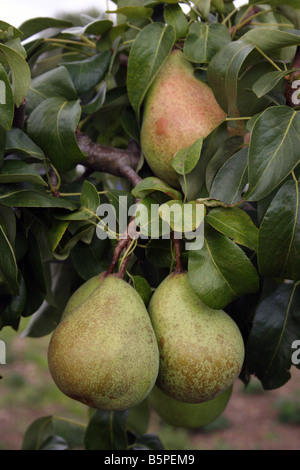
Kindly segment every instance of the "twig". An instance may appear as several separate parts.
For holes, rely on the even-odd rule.
[[[22,129],[24,125],[26,114],[26,110],[27,98],[24,98],[20,106],[15,108],[15,112],[13,122],[13,127],[17,128]]]
[[[173,233],[172,231],[171,236],[174,246],[175,250],[176,266],[175,271],[176,273],[180,273],[182,272],[181,253],[181,240],[174,237],[174,231]]]
[[[118,242],[115,248],[112,260],[110,265],[108,269],[105,274],[105,278],[108,275],[113,273],[115,266],[116,266],[122,251],[127,246],[129,242],[128,238],[124,239],[123,239]]]
[[[125,272],[126,268],[131,257],[132,252],[131,254],[126,257],[123,261],[117,274],[117,276],[123,279]]]
[[[116,176],[125,176],[130,173],[130,182],[133,177],[132,172],[128,172],[128,167],[135,171],[139,162],[140,153],[135,151],[110,147],[95,143],[85,134],[77,130],[76,135],[78,145],[82,152],[87,154],[88,156],[81,161],[82,165],[95,171],[106,172]]]

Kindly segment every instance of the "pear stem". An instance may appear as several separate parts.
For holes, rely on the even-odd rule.
[[[117,264],[122,251],[127,246],[128,242],[128,238],[124,239],[121,239],[117,244],[114,251],[112,260],[110,265],[107,271],[106,272],[105,277],[109,275],[110,274],[112,274]]]
[[[172,240],[174,245],[176,262],[176,266],[175,271],[176,273],[180,273],[183,272],[181,260],[181,240],[174,237],[174,232],[172,232],[171,235]]]

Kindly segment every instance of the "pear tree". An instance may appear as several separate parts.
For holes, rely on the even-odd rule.
[[[300,316],[300,0],[267,0],[236,7],[232,1],[114,0],[115,8],[99,17],[82,15],[80,25],[58,18],[33,18],[18,26],[0,22],[0,330],[11,328],[19,335],[23,318],[29,318],[23,337],[49,337],[49,368],[53,379],[62,392],[86,406],[86,423],[77,431],[75,442],[66,428],[58,426],[58,416],[42,416],[27,426],[22,449],[163,450],[160,437],[152,434],[149,419],[152,412],[176,427],[200,428],[224,412],[236,380],[247,385],[256,376],[266,391],[284,387],[291,378],[291,368],[299,368]]]

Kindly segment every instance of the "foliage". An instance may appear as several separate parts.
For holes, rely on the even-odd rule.
[[[38,338],[53,331],[72,292],[87,279],[109,267],[116,240],[98,238],[95,227],[99,221],[97,206],[109,202],[117,207],[121,196],[142,199],[141,203],[147,205],[154,201],[161,205],[173,201],[205,204],[204,248],[182,252],[182,261],[200,298],[213,308],[224,308],[240,326],[246,345],[246,358],[241,377],[247,383],[251,374],[257,376],[266,390],[283,386],[290,378],[292,342],[300,337],[300,217],[299,204],[300,148],[299,144],[300,128],[299,100],[294,90],[294,102],[290,101],[292,82],[299,77],[300,1],[283,2],[278,1],[254,2],[236,9],[231,1],[185,2],[191,6],[185,15],[178,1],[146,0],[115,0],[117,23],[110,16],[95,18],[85,15],[80,26],[73,26],[71,21],[51,18],[34,18],[16,27],[0,21],[0,79],[5,88],[5,97],[0,97],[0,328],[9,326],[17,330],[21,317],[33,316],[24,334]],[[82,170],[89,156],[77,143],[78,130],[99,144],[126,150],[134,140],[138,145],[144,99],[151,84],[174,46],[182,49],[185,56],[194,66],[196,76],[209,84],[229,119],[210,134],[177,154],[172,163],[181,183],[180,191],[155,178],[141,157],[139,166],[142,181],[133,189],[125,178],[91,169]],[[30,426],[24,439],[23,449],[61,449],[84,446],[88,449],[161,449],[160,439],[133,425],[147,419],[148,408],[130,412],[94,412],[87,429],[67,433],[57,417],[43,417]],[[174,266],[174,253],[169,240],[139,240],[128,267],[128,279],[148,304],[152,288],[156,288]]]

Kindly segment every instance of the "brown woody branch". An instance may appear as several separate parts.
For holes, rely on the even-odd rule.
[[[139,161],[140,154],[140,150],[136,142],[131,141],[127,150],[110,147],[95,143],[85,134],[77,130],[76,135],[78,145],[82,152],[87,153],[88,156],[82,161],[82,165],[94,171],[106,172],[116,176],[125,177],[134,187],[142,180],[136,172]],[[105,275],[106,276],[113,273],[122,252],[128,247],[131,242],[131,238],[127,227],[126,237],[119,240],[114,251],[111,263]],[[119,277],[123,278],[125,270],[130,258],[130,254],[123,261],[118,273]],[[132,216],[130,223],[135,219]]]
[[[15,107],[15,111],[13,121],[13,127],[20,129],[23,129],[24,124],[26,116],[26,110],[27,98],[24,98],[20,106],[19,107]]]
[[[113,175],[127,178],[135,187],[142,179],[137,175],[136,171],[139,161],[140,153],[138,147],[126,149],[120,149],[102,145],[94,142],[85,134],[77,130],[76,135],[78,145],[82,152],[88,155],[82,162],[82,165],[95,171],[107,172]]]

